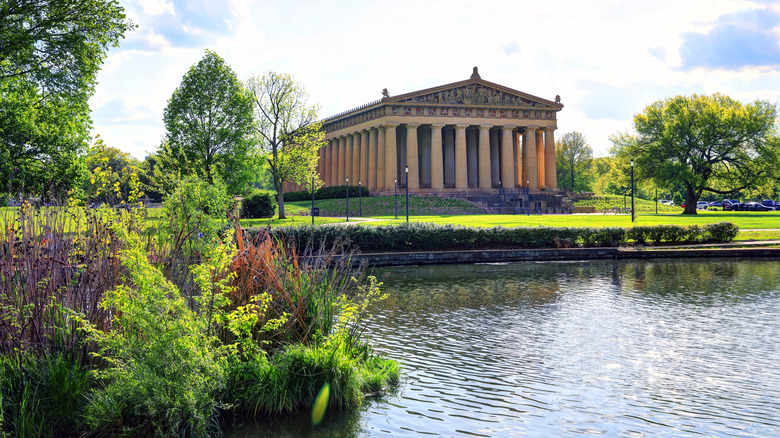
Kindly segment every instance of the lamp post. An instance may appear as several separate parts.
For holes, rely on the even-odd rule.
[[[408,224],[409,220],[409,194],[408,173],[408,166],[405,166],[406,182],[406,221]]]
[[[346,177],[346,221],[349,221],[349,177]]]
[[[632,223],[635,222],[635,214],[634,193],[634,160],[632,159],[630,163],[631,165],[631,219]]]
[[[395,219],[398,219],[398,214],[397,195],[397,178],[394,179],[395,191],[394,197],[395,199]]]
[[[315,174],[316,173],[312,172],[312,179],[311,192],[312,196],[311,203],[312,201],[311,208],[311,212],[312,224],[313,226],[315,222],[314,215],[314,202],[315,178]]]
[[[362,189],[362,183],[360,179],[359,181],[359,217],[362,217],[362,192],[361,187]]]

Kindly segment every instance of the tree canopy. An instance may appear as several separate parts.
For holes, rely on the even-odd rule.
[[[289,181],[309,186],[318,161],[318,149],[324,145],[324,136],[321,123],[317,119],[317,105],[310,106],[306,103],[308,96],[303,86],[294,80],[292,76],[268,71],[261,77],[256,76],[249,79],[247,87],[254,101],[254,110],[258,140],[264,152],[278,197],[279,219],[285,218],[284,209],[284,182]],[[315,187],[321,183],[315,178]]]
[[[556,143],[556,166],[558,177],[558,186],[575,192],[590,191],[593,183],[593,175],[591,170],[593,159],[593,151],[582,133],[575,131],[564,134]]]
[[[84,160],[88,177],[82,182],[82,187],[86,200],[93,202],[104,202],[112,206],[119,204],[133,204],[140,201],[143,194],[141,190],[139,169],[140,163],[128,153],[123,152],[116,148],[107,146],[99,135],[95,138],[95,144],[88,150]]]
[[[35,193],[51,196],[64,193],[71,186],[77,183],[81,169],[78,155],[86,149],[91,121],[87,101],[94,91],[97,74],[110,46],[116,46],[125,32],[135,27],[126,17],[123,9],[116,1],[98,0],[1,0],[0,5],[0,143],[0,190],[25,194]]]
[[[243,193],[254,176],[252,172],[254,168],[250,163],[251,155],[253,127],[252,102],[234,72],[218,54],[207,50],[203,58],[189,69],[170,99],[164,113],[164,122],[167,132],[166,137],[171,156],[176,158],[176,164],[182,173],[194,172],[213,185],[215,176],[219,176],[227,185],[231,193]]]
[[[638,178],[651,178],[660,188],[675,185],[684,187],[686,194],[685,214],[696,214],[696,204],[704,191],[726,195],[762,184],[768,180],[777,178],[780,161],[780,143],[776,137],[775,124],[777,112],[774,104],[760,100],[745,104],[720,94],[706,95],[677,96],[651,104],[634,117],[635,136],[627,134],[613,137],[617,156],[624,161],[634,159]]]

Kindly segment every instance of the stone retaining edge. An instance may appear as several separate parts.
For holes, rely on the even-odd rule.
[[[752,258],[780,258],[780,248],[735,248],[644,250],[612,248],[571,248],[567,249],[535,249],[513,250],[474,250],[454,252],[446,251],[417,252],[365,253],[351,256],[354,263],[367,262],[369,266],[397,266],[438,264],[499,263],[525,261],[559,261],[613,259],[633,259],[713,257]]]

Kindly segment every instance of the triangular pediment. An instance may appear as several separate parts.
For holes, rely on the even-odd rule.
[[[456,83],[427,89],[392,97],[385,97],[382,101],[388,103],[403,103],[449,105],[480,106],[497,107],[534,108],[558,111],[564,106],[559,103],[551,101],[479,79],[473,79]]]

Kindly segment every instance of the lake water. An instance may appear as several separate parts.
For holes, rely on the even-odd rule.
[[[688,260],[562,262],[435,266],[374,269],[389,297],[377,309],[368,333],[377,350],[401,363],[403,378],[397,390],[352,411],[330,411],[323,425],[311,427],[308,413],[269,420],[246,420],[229,436],[322,437],[626,436],[678,437],[695,436],[780,437],[780,262],[760,260],[733,261],[700,259]]]

